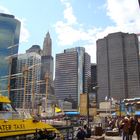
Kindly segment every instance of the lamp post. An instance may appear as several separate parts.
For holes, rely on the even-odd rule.
[[[109,100],[110,106],[110,116],[112,112],[112,103],[114,99],[113,99],[111,96]]]
[[[119,106],[119,114],[120,118],[122,116],[121,112],[122,112],[121,108],[122,110],[122,103],[120,98],[120,100],[119,103],[120,101]]]
[[[106,117],[107,115],[107,106],[108,96],[105,97],[106,107]]]
[[[89,91],[87,94],[87,124],[89,128]]]
[[[91,85],[88,86],[87,99],[87,124],[89,128],[89,119],[90,115],[89,108],[89,95],[92,88],[92,90],[96,90],[100,87],[96,86],[92,87]],[[97,96],[97,95],[96,94],[96,96]],[[96,102],[97,102],[97,101],[96,100]]]

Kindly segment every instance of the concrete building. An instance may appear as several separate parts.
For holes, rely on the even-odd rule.
[[[39,91],[41,90],[39,89],[40,85],[39,86],[38,81],[40,81],[40,70],[41,56],[39,54],[32,52],[33,53],[28,53],[22,54],[18,56],[17,67],[17,73],[19,74],[21,74],[16,77],[16,90],[14,94],[14,106],[17,108],[21,108],[23,107],[24,95],[25,97],[25,108],[27,109],[31,109],[32,107],[32,105],[33,101],[36,106],[37,104],[42,97],[41,93]],[[35,106],[34,106],[35,108],[37,107]]]
[[[126,98],[140,97],[140,75],[139,60],[138,39],[136,34],[131,34],[119,32],[116,33],[114,33],[110,34],[102,39],[97,40],[97,80],[99,88],[98,91],[98,100],[100,101],[104,101],[106,96],[109,98],[113,98],[118,100]]]
[[[4,95],[8,95],[8,85],[10,88],[10,84],[13,84],[14,86],[14,83],[11,83],[9,79],[4,76],[7,76],[12,74],[14,74],[10,72],[16,72],[16,63],[13,63],[12,59],[11,56],[13,56],[18,53],[19,40],[20,32],[20,27],[21,23],[12,15],[11,15],[0,13],[0,81],[1,93]],[[13,70],[11,70],[12,63],[13,64],[14,64]],[[14,62],[16,62],[15,60]]]
[[[37,53],[41,55],[42,51],[39,45],[32,45],[32,47],[27,50],[26,49],[26,53],[36,52]]]
[[[63,100],[68,101],[73,103],[73,108],[77,108],[79,106],[80,102],[80,94],[83,93],[87,93],[88,91],[88,81],[90,77],[90,56],[86,53],[84,48],[80,47],[75,47],[77,48],[73,48],[64,50],[64,53],[56,54],[56,61],[55,80],[55,90],[56,98],[60,100]]]

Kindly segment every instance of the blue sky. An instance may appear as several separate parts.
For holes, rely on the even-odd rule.
[[[133,33],[140,33],[140,10],[138,4],[138,0],[0,0],[0,12],[11,14],[15,15],[16,18],[20,20],[22,24],[21,28],[20,43],[19,53],[23,53],[34,44],[38,44],[42,48],[44,37],[49,30],[52,40],[52,48],[54,58],[55,54],[63,52],[64,49],[78,46],[85,47],[87,52],[91,55],[91,61],[95,63],[96,61],[96,41],[97,39],[105,37],[107,34],[120,31],[124,32]]]

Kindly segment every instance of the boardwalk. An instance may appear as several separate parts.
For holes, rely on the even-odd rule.
[[[119,136],[108,136],[102,135],[104,136],[92,136],[92,137],[85,140],[102,140],[104,139],[107,140],[121,140],[123,139]],[[137,140],[136,135],[134,133],[132,140]]]

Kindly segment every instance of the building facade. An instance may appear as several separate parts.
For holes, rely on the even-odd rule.
[[[18,52],[19,41],[20,31],[20,27],[21,23],[12,15],[4,14],[0,13],[0,85],[1,89],[0,89],[4,95],[8,95],[8,86],[10,86],[10,80],[8,79],[9,77],[8,75],[12,74],[11,71],[12,60],[12,56],[16,55]],[[12,63],[14,64],[14,68],[16,67],[16,63]],[[12,71],[15,72],[15,70]],[[5,77],[8,76],[8,78]]]
[[[88,80],[90,76],[90,56],[86,53],[84,48],[80,47],[75,47],[77,48],[68,49],[64,50],[64,53],[56,54],[56,61],[55,80],[55,90],[56,98],[59,100],[63,100],[68,101],[73,103],[73,108],[77,108],[79,106],[80,100],[80,94],[83,93],[87,93],[88,89]]]
[[[92,87],[98,86],[97,85],[97,64],[92,63],[91,66],[91,83]]]
[[[92,104],[93,107],[95,102],[96,104],[97,102],[97,92],[98,88],[97,79],[97,64],[92,63],[91,66],[91,85],[89,89],[90,95],[89,93],[89,97],[90,101],[89,99],[90,102],[88,103]]]
[[[27,50],[26,49],[26,53],[36,52],[37,53],[41,55],[42,51],[39,45],[32,45],[32,47]]]
[[[33,106],[32,102],[34,102],[35,107],[35,109],[38,102],[37,101],[42,98],[42,96],[39,91],[40,91],[40,87],[39,82],[40,81],[41,57],[39,54],[32,52],[33,53],[28,53],[22,54],[18,56],[17,67],[17,73],[20,75],[17,75],[16,80],[16,90],[14,94],[14,106],[17,108],[23,108],[24,97],[25,95],[25,108],[27,109],[31,109]]]
[[[121,99],[128,98],[139,97],[140,95],[140,76],[139,59],[138,40],[137,36],[138,35],[119,32],[117,33],[113,33],[102,39],[97,40],[97,79],[99,88],[98,91],[98,97],[99,101],[104,101],[105,97],[112,98],[119,100]]]
[[[41,85],[40,92],[45,95],[46,95],[47,91],[48,93],[48,95],[53,94],[54,94],[53,79],[54,63],[54,61],[52,55],[52,42],[49,32],[46,34],[46,38],[45,36],[43,44],[43,49],[41,57],[41,80],[44,80],[45,82],[45,83]],[[45,81],[48,79],[48,82]],[[47,90],[46,88],[47,86]],[[47,84],[49,85],[46,85]]]
[[[52,41],[50,35],[50,34],[48,31],[45,38],[44,37],[43,48],[43,56],[52,56]]]

